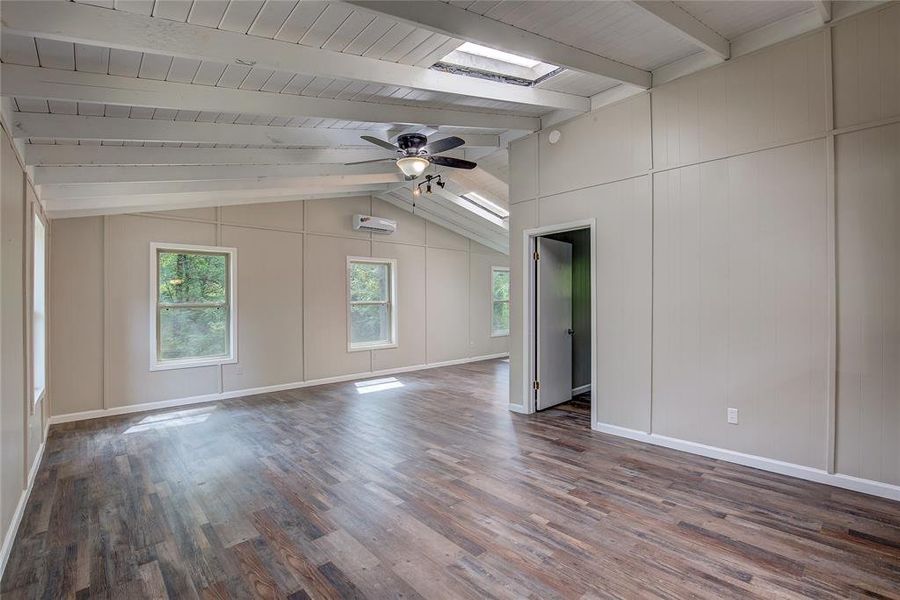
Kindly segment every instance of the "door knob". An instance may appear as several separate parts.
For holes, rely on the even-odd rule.
[[[566,330],[568,335],[572,335],[574,334],[574,330],[570,328]]]

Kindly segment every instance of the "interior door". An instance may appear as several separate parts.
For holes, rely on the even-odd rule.
[[[537,283],[536,314],[537,319],[536,330],[537,377],[538,383],[536,409],[542,410],[570,400],[572,396],[572,243],[537,237],[538,258],[536,272]]]

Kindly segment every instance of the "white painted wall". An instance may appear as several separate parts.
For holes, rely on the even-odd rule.
[[[524,407],[522,339],[522,233],[525,229],[593,217],[597,218],[597,388],[599,399],[597,427],[644,439],[664,440],[724,456],[748,455],[820,472],[900,486],[900,64],[900,4],[892,3],[787,42],[682,78],[559,126],[560,142],[551,146],[547,130],[517,141],[510,146],[512,302],[511,405]],[[740,409],[740,425],[726,424],[727,407]]]
[[[19,163],[5,130],[0,130],[0,573],[3,570],[18,522],[21,517],[30,476],[41,457],[44,440],[45,413],[43,401],[34,404],[28,372],[30,361],[30,328],[32,259],[31,234],[33,213],[41,209]]]
[[[374,198],[359,197],[55,220],[51,259],[50,340],[53,385],[52,414],[56,417],[106,409],[116,410],[195,396],[205,396],[271,386],[283,386],[330,378],[505,353],[509,338],[490,338],[490,266],[507,266],[509,258]],[[230,246],[238,248],[238,364],[149,372],[149,246],[153,241]],[[399,346],[393,349],[347,352],[346,256],[372,256],[398,259]],[[351,216],[358,213],[380,215],[399,221],[395,235],[381,236],[351,230]]]

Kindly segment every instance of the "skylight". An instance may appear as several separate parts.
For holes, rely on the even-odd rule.
[[[458,47],[457,51],[488,58],[521,66],[530,69],[540,64],[540,61],[535,60],[472,43],[467,42]]]
[[[463,195],[462,197],[467,200],[500,218],[504,219],[508,217],[509,213],[506,209],[476,193],[470,191]]]
[[[469,42],[465,42],[431,67],[437,70],[524,86],[531,86],[561,71],[559,67],[533,59]]]

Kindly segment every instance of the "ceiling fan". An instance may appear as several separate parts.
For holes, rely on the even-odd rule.
[[[421,175],[430,164],[453,168],[468,169],[473,169],[477,166],[475,162],[450,157],[436,156],[439,154],[459,147],[465,144],[463,139],[454,136],[443,138],[429,144],[425,135],[418,133],[408,133],[398,136],[396,145],[386,141],[370,136],[361,136],[361,139],[391,151],[395,151],[399,156],[395,158],[386,158],[346,163],[344,165],[351,165],[387,161],[394,161],[405,176],[406,180],[412,180]]]

